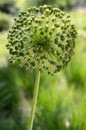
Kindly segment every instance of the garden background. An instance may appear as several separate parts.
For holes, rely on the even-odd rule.
[[[58,7],[63,10],[70,14],[71,16],[72,21],[76,24],[76,27],[78,31],[78,36],[76,42],[75,54],[72,58],[72,59],[67,68],[66,68],[54,76],[49,76],[46,72],[41,75],[40,89],[39,92],[36,113],[34,123],[33,130],[86,130],[86,0],[30,0],[0,0],[0,130],[27,130],[28,119],[29,117],[31,106],[33,94],[35,77],[35,72],[31,72],[27,71],[23,68],[21,68],[17,65],[11,65],[8,60],[9,56],[8,52],[6,48],[8,30],[12,26],[13,22],[13,19],[18,15],[20,11],[26,10],[28,7],[33,6],[38,6],[42,5],[47,4],[53,5],[54,7]]]

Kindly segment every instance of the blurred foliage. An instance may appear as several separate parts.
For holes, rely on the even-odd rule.
[[[70,10],[81,5],[82,6],[86,5],[86,0],[80,0],[82,1],[78,0],[59,0],[61,1],[57,0],[34,0],[36,1],[32,0],[25,0],[19,1],[21,0],[15,0],[16,4],[21,10],[25,10],[26,9],[30,6],[38,6],[46,4],[49,5],[53,5],[51,6],[57,7],[64,10]]]
[[[70,9],[74,7],[74,5],[76,5],[78,1],[79,0],[60,0],[62,1],[56,0],[51,1],[53,0],[34,0],[36,1],[32,0],[27,1],[29,0],[25,0],[25,5],[26,7],[24,8],[28,8],[28,6],[38,6],[46,4],[49,5],[54,5],[52,6],[57,7],[61,9]],[[23,6],[22,8],[24,9]],[[18,1],[19,0],[17,0],[17,1]]]
[[[27,129],[27,124],[28,118],[27,113],[25,117],[25,113],[21,104],[21,102],[23,98],[22,91],[26,90],[25,93],[25,95],[27,98],[26,94],[27,96],[27,83],[30,87],[28,89],[29,89],[28,94],[30,97],[31,93],[31,89],[34,87],[30,86],[34,83],[32,82],[31,82],[30,78],[32,77],[30,73],[29,77],[25,70],[20,68],[21,67],[17,67],[17,65],[13,66],[14,65],[9,65],[6,67],[5,65],[4,67],[0,69],[0,130],[9,130],[7,129],[12,130],[27,130],[26,127]],[[26,78],[27,76],[28,78],[28,79]],[[25,72],[25,76],[24,74]]]
[[[56,2],[56,0],[51,1],[53,0],[36,0],[37,2],[37,4],[38,6],[46,4],[50,5],[54,5]]]
[[[15,112],[14,110],[10,116],[6,116],[6,115],[0,113],[0,130],[27,130],[27,125],[28,117],[25,116],[22,111],[18,109],[19,108],[14,105],[15,107]]]
[[[76,5],[77,0],[60,0],[62,1],[56,0],[51,1],[53,0],[37,0],[38,5],[40,5],[49,4],[62,9],[70,9],[75,3]]]
[[[84,94],[79,92],[81,91],[76,91],[72,88],[73,89],[69,89],[65,87],[65,81],[64,84],[64,88],[65,89],[57,87],[53,86],[55,87],[50,86],[48,89],[48,91],[46,90],[45,92],[45,88],[42,88],[42,90],[39,95],[38,106],[38,110],[36,114],[35,122],[34,126],[34,130],[37,130],[39,128],[41,130],[41,129],[46,130],[68,130],[85,130],[86,128],[86,113],[85,108],[86,110],[85,98],[86,98],[85,94],[83,95]],[[80,103],[81,101],[81,105]]]
[[[0,1],[0,5],[2,5],[6,3],[8,3],[12,0],[2,0],[4,1]]]
[[[1,11],[8,14],[13,14],[13,15],[17,14],[19,10],[16,5],[15,0],[1,0],[0,3],[0,11]]]
[[[73,20],[77,26],[77,30],[83,31],[86,30],[86,20],[85,15],[86,17],[86,12],[84,10],[84,13],[77,13],[73,12],[72,11],[71,16]],[[82,34],[84,37],[85,32],[84,34]],[[83,43],[83,39],[81,39],[82,41]]]
[[[19,1],[21,0],[15,0],[17,3],[18,7],[22,10],[24,10],[30,6],[36,6],[45,5],[43,4],[51,5],[55,7],[57,7],[63,9],[69,9],[75,6],[76,5],[77,5],[78,0],[60,0],[62,1],[56,0],[51,1],[53,0],[34,0],[36,1],[32,0],[25,0]]]
[[[10,21],[8,16],[4,13],[0,12],[0,31],[9,29],[10,25]]]
[[[2,5],[10,2],[10,0],[2,0],[1,2],[0,0],[0,5]]]
[[[75,6],[77,2],[77,0],[60,0],[62,1],[57,0],[56,7],[63,9],[68,9],[66,10],[73,8],[74,4]]]
[[[1,31],[3,32],[0,32],[0,67],[2,65],[3,67],[2,62],[4,62],[4,60],[2,59],[7,59],[6,55],[8,54],[7,51],[6,46],[5,46],[7,42],[7,33],[5,31]],[[8,63],[6,63],[6,64],[7,64]],[[4,64],[5,64],[5,63],[4,63]]]

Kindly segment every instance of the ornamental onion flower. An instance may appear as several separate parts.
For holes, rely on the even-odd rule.
[[[9,48],[10,57],[10,61],[14,63],[16,61],[18,61],[20,65],[21,66],[25,66],[27,70],[28,69],[37,69],[40,61],[40,66],[39,70],[42,71],[46,70],[49,74],[53,75],[53,74],[58,72],[68,64],[71,59],[71,58],[74,53],[75,41],[77,32],[74,26],[71,22],[70,20],[70,16],[67,14],[58,9],[48,5],[43,5],[45,6],[40,6],[39,8],[33,7],[29,8],[27,11],[23,12],[20,13],[16,19],[15,18],[14,24],[10,30],[8,36],[8,40],[9,44],[7,46],[8,50]]]
[[[45,5],[43,6],[38,7],[40,8],[32,7],[27,10],[28,11],[21,12],[18,16],[14,21],[14,23],[12,27],[9,31],[8,38],[8,44],[6,45],[8,50],[9,50],[10,56],[10,61],[13,63],[18,62],[21,67],[23,67],[23,66],[28,70],[36,69],[37,71],[35,86],[33,100],[32,108],[30,117],[29,122],[28,130],[32,130],[34,115],[36,107],[37,98],[39,86],[40,74],[41,71],[47,71],[49,75],[50,74],[53,75],[53,74],[58,72],[63,68],[68,65],[69,61],[71,60],[72,56],[74,53],[75,42],[77,34],[77,32],[74,25],[71,21],[70,19],[70,15],[67,14],[63,12],[57,8],[53,8],[53,7],[49,5]]]

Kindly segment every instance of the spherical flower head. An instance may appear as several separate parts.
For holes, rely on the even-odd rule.
[[[47,70],[48,73],[53,75],[54,73],[58,72],[68,64],[71,59],[71,58],[74,53],[75,41],[77,34],[76,30],[74,26],[71,22],[70,17],[69,15],[63,12],[57,8],[52,8],[54,7],[47,5],[43,5],[45,6],[40,6],[39,8],[33,7],[29,8],[27,11],[23,12],[21,12],[15,20],[13,25],[8,35],[8,40],[9,44],[7,45],[7,49],[9,49],[10,57],[10,61],[14,63],[16,61],[18,61],[20,66],[25,66],[27,70],[28,69],[35,69],[39,67],[37,66],[41,66],[39,68],[40,71]]]

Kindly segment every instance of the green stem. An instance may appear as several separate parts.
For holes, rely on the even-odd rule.
[[[39,68],[37,71],[36,78],[34,91],[33,100],[31,112],[29,122],[29,126],[28,130],[32,130],[34,117],[35,112],[36,108],[37,98],[39,87],[40,77],[40,73]]]

